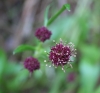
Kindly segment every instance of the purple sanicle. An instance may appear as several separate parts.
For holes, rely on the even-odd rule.
[[[28,72],[32,72],[31,73],[35,70],[36,70],[40,68],[40,64],[38,60],[36,58],[32,57],[29,57],[25,59],[24,63],[24,67],[30,71]]]
[[[37,29],[35,33],[35,35],[40,41],[45,42],[48,38],[49,40],[52,34],[51,31],[50,31],[45,27],[44,26],[42,27]]]
[[[56,43],[56,45],[52,47],[51,48],[51,49],[48,56],[49,56],[49,60],[52,62],[53,66],[58,67],[56,66],[61,66],[62,67],[62,71],[63,69],[65,73],[64,66],[64,65],[69,64],[72,69],[72,65],[69,63],[74,60],[71,59],[71,57],[76,57],[76,53],[75,50],[77,49],[74,49],[74,46],[71,42],[67,44],[64,44],[60,38],[60,43]],[[44,62],[45,62],[45,61],[44,60]]]

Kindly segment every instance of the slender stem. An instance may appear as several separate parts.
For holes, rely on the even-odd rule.
[[[47,25],[48,26],[61,14],[65,9],[66,11],[66,9],[70,11],[70,5],[68,4],[64,4],[66,5],[63,5],[61,9],[52,17],[48,20]]]

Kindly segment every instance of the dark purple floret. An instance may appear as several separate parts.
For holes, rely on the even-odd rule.
[[[70,47],[66,45],[66,46],[62,44],[64,43],[58,43],[60,44],[57,44],[51,48],[50,55],[49,53],[49,58],[52,62],[54,65],[59,66],[59,65],[62,66],[66,64],[67,64],[67,63],[69,60],[71,55],[71,51]]]
[[[29,57],[25,59],[24,63],[24,67],[30,71],[31,73],[35,70],[39,69],[40,68],[40,64],[38,60],[37,59],[32,57]]]
[[[39,40],[43,42],[47,40],[48,39],[50,39],[52,32],[51,34],[51,30],[50,32],[46,27],[40,27],[42,28],[38,28],[35,33],[35,35]]]

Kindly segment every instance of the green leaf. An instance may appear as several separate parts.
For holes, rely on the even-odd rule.
[[[29,75],[29,72],[28,71],[24,69],[25,70],[19,71],[16,75],[16,77],[8,81],[9,86],[7,87],[11,90],[14,90],[21,89],[21,87],[25,82],[27,79]]]
[[[47,26],[48,18],[48,13],[50,6],[51,5],[47,6],[46,11],[45,9],[44,20],[44,26]]]
[[[13,52],[13,54],[14,54],[28,50],[33,51],[34,49],[34,47],[29,45],[21,45],[17,47]]]
[[[47,25],[48,26],[60,15],[63,11],[67,9],[68,10],[70,11],[70,5],[68,4],[64,4],[60,10],[53,16],[48,20]]]

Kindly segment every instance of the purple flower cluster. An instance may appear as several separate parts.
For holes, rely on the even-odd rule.
[[[76,49],[74,49],[74,46],[72,42],[71,44],[71,42],[67,44],[63,43],[61,39],[60,38],[60,43],[56,43],[56,45],[52,47],[51,48],[50,52],[49,53],[49,60],[52,62],[53,66],[58,67],[56,66],[61,66],[62,67],[62,71],[63,69],[65,73],[64,66],[64,65],[69,64],[69,65],[72,69],[72,65],[68,62],[74,61],[71,59],[74,57],[76,57],[76,51],[75,53]]]
[[[50,39],[52,32],[51,34],[51,30],[50,32],[46,27],[40,27],[42,28],[38,28],[35,33],[35,35],[39,40],[43,42],[47,40],[48,39]]]
[[[29,57],[25,59],[24,63],[24,67],[30,71],[31,73],[35,70],[39,69],[40,68],[40,64],[38,60],[37,59],[32,57]]]
[[[49,54],[49,58],[51,61],[53,65],[58,66],[62,66],[62,67],[69,62],[70,62],[70,57],[73,56],[73,52],[74,48],[73,50],[69,44],[67,45],[65,45],[61,42],[52,47],[50,53]],[[75,55],[74,54],[74,56],[75,56]],[[71,67],[71,64],[70,65]]]

